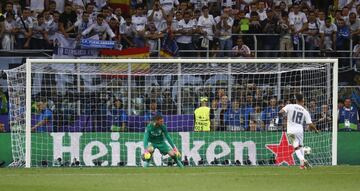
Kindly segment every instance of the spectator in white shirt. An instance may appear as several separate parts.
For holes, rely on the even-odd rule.
[[[186,50],[184,51],[194,50],[194,48],[192,42],[192,36],[194,33],[196,29],[196,25],[194,21],[191,19],[191,15],[189,11],[186,11],[184,14],[183,18],[178,24],[178,28],[177,33],[181,35],[176,39],[179,49],[180,50]],[[180,55],[182,57],[194,57],[196,56],[192,53],[194,52],[181,52]]]
[[[165,14],[169,14],[174,8],[175,7],[179,5],[179,1],[177,0],[160,0],[160,4],[162,7],[165,13]]]
[[[145,38],[147,41],[147,46],[149,47],[151,55],[152,53],[153,55],[158,48],[159,46],[159,39],[165,35],[161,32],[157,31],[156,27],[154,23],[149,23],[148,28],[150,29],[145,32]]]
[[[77,30],[75,31],[78,31],[79,37],[81,37],[81,33],[90,27],[93,23],[89,18],[89,14],[86,12],[85,11],[82,15],[81,19],[77,20],[74,25],[74,26]],[[87,38],[90,36],[86,36],[83,38]]]
[[[223,14],[221,16],[217,16],[215,19],[216,24],[217,23],[216,27],[219,32],[220,48],[220,50],[227,50],[227,51],[231,50],[233,45],[232,36],[232,28],[234,21],[234,20],[230,15],[230,9],[228,8],[224,8]],[[221,58],[222,57],[225,55],[223,51],[219,54]],[[229,57],[231,57],[231,52],[227,52],[226,55]]]
[[[144,47],[145,45],[145,41],[144,36],[147,22],[147,18],[144,14],[143,16],[143,8],[140,6],[138,6],[136,10],[136,14],[132,16],[132,23],[134,27],[135,31],[134,29],[135,34],[133,40],[134,43],[136,47]]]
[[[132,20],[130,16],[125,16],[125,23],[121,24],[120,25],[120,30],[121,40],[121,44],[123,47],[124,48],[134,47],[136,45],[133,42],[134,35],[134,31],[135,31],[134,27],[132,23]]]
[[[118,21],[120,25],[125,23],[126,22],[122,15],[122,11],[120,7],[119,7],[115,9],[114,13],[116,17],[116,18]]]
[[[211,49],[213,44],[214,34],[214,30],[216,30],[216,24],[214,18],[212,17],[214,16],[209,14],[209,10],[207,6],[203,6],[205,7],[202,7],[202,16],[200,16],[198,20],[197,25],[200,30],[200,32],[203,36],[200,37],[200,46],[199,44],[200,49],[205,50],[208,48],[210,51]],[[206,55],[202,54],[203,57]]]
[[[2,41],[2,49],[5,50],[12,50],[14,49],[15,37],[14,35],[16,31],[16,23],[14,18],[14,14],[12,13],[8,13],[4,22],[4,31]]]
[[[26,48],[30,48],[30,43],[32,36],[33,21],[32,20],[30,16],[31,16],[31,12],[30,9],[26,8],[23,11],[22,16],[17,17],[16,22],[16,26],[18,33],[17,32],[16,43],[16,48],[19,49]]]
[[[329,17],[327,17],[325,21],[325,25],[320,28],[320,32],[319,30],[321,40],[320,41],[320,49],[324,51],[331,51],[336,49],[336,35],[337,29],[336,25],[331,22],[331,18]]]
[[[46,30],[47,26],[45,22],[44,23],[44,18],[42,14],[39,14],[37,17],[37,21],[34,22],[33,27],[33,32],[31,46],[32,49],[43,49],[48,46],[46,44],[47,40],[48,36]]]
[[[306,16],[303,12],[299,11],[299,5],[296,4],[292,6],[294,11],[289,13],[289,20],[290,26],[294,35],[293,38],[294,50],[300,50],[301,45],[302,47],[302,42],[300,38],[300,35],[306,30],[308,21]]]
[[[100,40],[104,40],[108,37],[105,35],[108,35],[110,39],[114,40],[115,35],[109,26],[104,20],[104,16],[102,14],[98,14],[97,17],[97,21],[84,31],[82,32],[82,36],[85,36],[89,34],[90,37],[95,35],[99,35],[98,36]]]
[[[59,23],[60,13],[56,11],[55,11],[52,16],[53,20],[51,22],[47,23],[47,26],[46,31],[47,31],[49,48],[52,48],[54,43],[55,35],[58,31],[59,33]]]
[[[160,25],[165,21],[165,13],[163,9],[160,5],[160,4],[159,0],[155,0],[154,2],[153,9],[148,11],[147,16],[149,22],[153,22],[154,23],[157,30],[158,31],[160,31],[161,27]]]
[[[45,8],[45,4],[48,5],[49,1],[50,0],[30,0],[30,10],[33,11],[38,12],[42,12]]]

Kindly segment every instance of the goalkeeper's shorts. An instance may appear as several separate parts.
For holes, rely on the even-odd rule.
[[[158,149],[162,155],[164,155],[168,154],[168,152],[172,150],[165,142],[161,142],[163,143],[154,143],[150,144],[155,148],[153,149]]]

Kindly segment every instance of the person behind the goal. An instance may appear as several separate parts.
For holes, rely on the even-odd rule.
[[[283,116],[284,113],[287,118],[287,134],[290,142],[293,146],[295,151],[295,153],[300,162],[300,169],[312,168],[309,162],[305,159],[303,147],[303,138],[304,140],[303,126],[304,122],[308,125],[310,129],[316,131],[314,132],[318,132],[317,128],[316,127],[312,122],[309,112],[304,108],[304,99],[302,94],[296,94],[295,96],[296,100],[296,104],[288,104],[279,111],[279,116]]]

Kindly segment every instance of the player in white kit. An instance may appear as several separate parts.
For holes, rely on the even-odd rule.
[[[303,125],[304,123],[309,126],[310,129],[316,131],[314,132],[318,132],[315,125],[313,124],[309,113],[304,107],[304,102],[303,95],[301,94],[296,94],[296,104],[289,104],[282,108],[279,113],[280,116],[286,116],[287,118],[287,132],[288,138],[290,142],[293,146],[295,151],[295,153],[300,162],[300,169],[311,168],[311,166],[304,156],[303,146],[303,140],[304,136],[303,131]]]

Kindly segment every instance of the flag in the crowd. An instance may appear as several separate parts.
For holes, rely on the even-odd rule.
[[[179,50],[178,46],[176,42],[171,36],[172,35],[166,35],[163,40],[162,42],[160,54],[161,57],[174,57],[178,55],[178,50]]]
[[[150,51],[148,47],[143,47],[145,48],[131,48],[120,50],[116,50],[104,49],[100,51],[100,53],[101,57],[106,58],[119,58],[117,59],[124,58],[148,58],[150,54]],[[148,73],[150,66],[148,63],[140,63],[138,64],[132,64],[131,69],[132,73],[135,74],[141,74]],[[102,66],[107,68],[102,71],[118,71],[116,72],[123,71],[122,73],[127,74],[128,69],[128,64],[119,64],[115,66],[112,64],[103,64]],[[123,77],[123,75],[114,75],[114,77]],[[109,70],[109,67],[115,68],[113,70]]]

